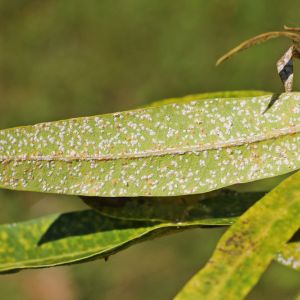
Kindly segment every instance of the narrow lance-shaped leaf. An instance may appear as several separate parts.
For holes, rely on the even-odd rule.
[[[193,222],[196,224],[205,226],[228,225],[235,223],[239,216],[258,200],[265,195],[261,192],[249,192],[238,193],[223,189],[203,194],[190,196],[164,197],[152,197],[114,198],[82,197],[84,202],[104,215],[122,220],[126,220],[162,222],[175,222],[181,226],[185,226]],[[295,270],[300,270],[300,230],[292,240],[288,243],[279,251],[275,257],[278,263]],[[269,187],[270,183],[265,184],[263,179],[262,182],[258,182],[258,190]],[[249,189],[248,183],[246,187],[239,186],[239,190]],[[286,177],[280,178],[275,178],[275,182],[280,181]],[[252,190],[256,189],[253,183]]]
[[[120,202],[110,199],[88,199],[89,204],[93,200],[93,206],[97,205],[100,214],[93,210],[75,212],[52,215],[29,221],[12,224],[0,225],[1,246],[0,253],[0,272],[7,272],[30,268],[38,268],[82,262],[92,259],[105,258],[121,250],[137,243],[167,234],[201,226],[221,226],[233,224],[240,215],[261,197],[261,193],[239,193],[228,191],[216,191],[209,194],[209,198],[206,194],[180,197],[162,198],[145,198],[141,197],[128,199],[123,198]],[[280,256],[279,262],[286,264],[291,254],[284,251]]]
[[[182,214],[171,201],[165,202],[161,199],[161,203],[147,199],[136,199],[129,205],[128,200],[120,206],[114,207],[111,202],[102,203],[102,214],[92,210],[59,214],[19,223],[0,225],[0,232],[1,245],[0,250],[0,272],[4,272],[30,268],[36,268],[81,262],[91,259],[104,258],[132,245],[161,235],[199,226],[222,225],[232,224],[236,218],[260,197],[260,193],[239,194],[232,192],[221,193],[217,196],[211,195],[211,197],[204,200],[202,194],[198,201],[196,196],[186,196],[184,201],[188,204]],[[141,215],[138,214],[140,206],[149,209]],[[222,204],[229,207],[215,210],[215,206],[220,208]],[[129,212],[130,207],[138,211],[134,214]],[[176,203],[181,199],[172,199]]]
[[[235,221],[235,217],[240,216],[248,208],[258,200],[263,197],[264,193],[259,192],[241,193],[235,192],[228,190],[219,190],[211,192],[197,195],[193,195],[169,197],[118,197],[114,198],[92,197],[82,197],[84,202],[102,214],[115,218],[125,220],[162,222],[166,223],[170,222],[178,224],[195,222],[199,225],[230,225]]]
[[[282,183],[254,205],[241,216],[238,220],[224,235],[219,242],[216,249],[211,258],[204,268],[190,280],[180,293],[176,296],[176,300],[203,299],[228,299],[232,300],[244,298],[258,280],[276,254],[293,235],[299,227],[300,205],[299,190],[300,172],[297,172]]]
[[[0,131],[0,187],[20,190],[85,195],[108,196],[168,196],[203,193],[229,185],[257,180],[282,174],[298,169],[300,165],[299,147],[300,143],[300,94],[296,93],[282,94],[276,101],[271,95],[247,98],[217,98],[197,101],[197,96],[188,103],[171,104],[100,116],[81,118],[9,129]]]

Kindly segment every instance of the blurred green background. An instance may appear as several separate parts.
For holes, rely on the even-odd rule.
[[[0,128],[123,110],[164,98],[202,92],[239,89],[259,89],[277,92],[283,90],[276,72],[275,62],[280,57],[290,44],[288,40],[273,40],[242,53],[218,68],[214,66],[216,59],[230,48],[245,39],[262,32],[282,29],[283,25],[300,26],[299,14],[300,2],[288,0],[253,1],[151,0],[86,0],[0,0]],[[24,272],[0,277],[1,299],[17,300],[120,299],[171,299],[181,287],[208,259],[223,229],[188,231],[135,246],[110,258],[108,262],[98,261],[72,266]],[[0,223],[23,220],[51,213],[80,209],[85,206],[75,197],[0,191]],[[295,299],[300,292],[300,274],[285,268],[274,263],[247,299]],[[300,86],[300,66],[296,63],[296,76],[295,89]]]

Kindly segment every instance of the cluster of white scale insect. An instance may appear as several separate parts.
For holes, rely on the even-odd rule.
[[[280,96],[270,108],[266,110],[273,95],[239,99],[218,99],[197,100],[197,97],[189,102],[170,104],[99,116],[80,118],[9,129],[0,131],[0,187],[47,192],[88,195],[111,196],[159,195],[164,196],[205,192],[235,183],[252,181],[300,169],[300,93],[287,93]]]

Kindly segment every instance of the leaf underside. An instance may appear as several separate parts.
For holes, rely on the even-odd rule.
[[[189,96],[188,101],[173,100],[168,104],[138,109],[132,111],[39,124],[0,131],[0,187],[19,190],[80,195],[111,197],[134,196],[171,196],[203,193],[234,184],[254,181],[287,173],[300,168],[300,158],[298,151],[300,144],[300,93],[289,93],[278,96],[270,95],[234,98],[221,98],[203,99],[199,96]]]

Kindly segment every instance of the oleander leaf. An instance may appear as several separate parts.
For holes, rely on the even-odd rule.
[[[199,225],[203,225],[207,226],[212,225],[230,225],[235,221],[235,217],[239,216],[258,200],[263,197],[265,193],[260,192],[240,193],[224,189],[197,195],[178,196],[172,197],[134,197],[130,198],[124,197],[109,198],[93,197],[81,197],[86,204],[95,209],[103,215],[125,220],[161,222],[167,223],[170,222],[174,223],[195,222]]]
[[[265,193],[259,192],[255,192],[252,190],[262,190],[278,183],[287,177],[286,175],[275,178],[273,183],[270,179],[257,182],[258,186],[247,184],[244,188],[241,184],[238,189],[244,191],[239,193],[224,189],[197,195],[170,197],[143,197],[123,198],[119,197],[113,198],[87,197],[81,197],[86,204],[95,209],[104,215],[123,220],[127,220],[161,222],[179,222],[182,226],[186,222],[195,222],[199,225],[208,226],[227,225],[229,226],[236,222],[239,216],[257,201],[265,195]],[[280,264],[295,270],[300,270],[300,231],[296,236],[279,251],[275,258]],[[251,187],[252,192],[244,192]]]
[[[117,197],[128,196],[173,196],[185,194],[199,194],[234,184],[254,181],[287,173],[300,168],[300,157],[298,151],[300,144],[300,93],[287,93],[277,97],[270,95],[248,97],[200,99],[196,96],[190,96],[190,101],[182,103],[174,103],[106,115],[80,118],[9,129],[0,131],[0,187],[10,189],[93,196]]]
[[[155,197],[113,198],[82,197],[84,202],[104,215],[123,220],[132,220],[166,222],[179,222],[181,223],[194,221],[203,226],[230,225],[236,222],[237,218],[265,194],[261,192],[245,192],[239,193],[224,189],[198,195],[170,197],[165,198]],[[279,251],[275,258],[277,262],[287,267],[300,271],[300,230],[297,235]],[[264,182],[259,182],[258,190],[262,189]],[[276,183],[283,178],[276,178]],[[264,187],[271,186],[269,182]],[[239,190],[245,190],[240,187]],[[253,190],[255,186],[253,183]]]
[[[0,225],[0,232],[1,243],[0,254],[0,272],[9,272],[16,271],[27,268],[39,268],[79,262],[96,258],[106,258],[115,252],[127,247],[137,239],[141,239],[145,237],[149,238],[156,233],[159,228],[152,222],[127,221],[114,219],[101,215],[94,210],[85,210],[85,211],[65,213],[52,215],[29,221],[17,223]]]
[[[238,193],[230,191],[215,191],[208,194],[194,195],[181,197],[159,198],[145,198],[141,197],[129,199],[124,198],[119,201],[112,199],[96,199],[87,196],[84,200],[99,211],[89,210],[52,215],[24,222],[0,225],[0,237],[1,241],[0,254],[0,272],[4,273],[31,268],[39,268],[83,262],[89,260],[105,258],[134,244],[157,237],[187,229],[204,226],[224,226],[233,224],[237,218],[261,197],[263,193]],[[277,255],[277,260],[286,266],[291,253],[284,251]],[[295,268],[296,263],[288,265]],[[286,249],[291,249],[289,243]]]
[[[300,175],[299,171],[281,183],[273,190],[247,210],[228,230],[220,240],[214,253],[211,258],[203,269],[191,279],[175,298],[176,300],[199,299],[228,299],[232,300],[237,299],[243,299],[257,282],[277,252],[284,248],[285,243],[290,239],[299,228],[300,204],[300,193],[299,189]]]
[[[113,206],[113,202],[100,202],[102,207],[107,206],[101,210],[101,214],[94,210],[90,210],[52,215],[24,222],[0,225],[0,238],[1,242],[0,253],[0,272],[9,272],[29,268],[37,268],[81,262],[92,259],[105,258],[133,244],[156,237],[186,229],[202,226],[215,226],[232,224],[239,215],[260,198],[261,193],[243,193],[238,196],[236,192],[229,192],[212,195],[204,200],[201,194],[199,201],[193,196],[185,197],[186,206],[179,203],[180,208],[185,208],[184,214],[180,214],[179,208],[170,201],[164,202],[168,198],[152,202],[146,199],[133,200],[130,205],[128,200],[124,205]],[[129,212],[130,207],[138,211],[134,214]],[[175,203],[180,202],[180,197],[174,199]],[[228,206],[221,210],[220,205]],[[149,213],[145,212],[145,208],[149,209]]]

